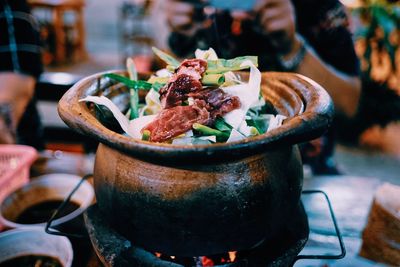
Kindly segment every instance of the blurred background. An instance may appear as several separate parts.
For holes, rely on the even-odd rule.
[[[43,125],[45,148],[31,170],[31,176],[57,172],[75,174],[81,176],[93,172],[94,155],[97,144],[93,141],[70,130],[59,117],[57,111],[57,103],[64,93],[81,78],[98,72],[125,68],[126,59],[130,57],[135,61],[138,71],[143,72],[156,70],[157,65],[150,47],[155,46],[163,50],[170,51],[167,42],[169,31],[164,10],[165,0],[119,0],[115,1],[99,0],[28,0],[33,15],[39,21],[44,50],[42,57],[44,65],[44,72],[39,79],[36,88],[37,105]],[[336,122],[337,136],[335,147],[334,161],[341,175],[314,175],[308,165],[304,166],[305,180],[304,189],[323,189],[330,195],[345,237],[348,254],[344,261],[336,263],[321,261],[319,266],[384,266],[384,259],[375,258],[368,260],[359,256],[363,230],[366,224],[372,201],[377,188],[385,183],[395,186],[394,192],[400,193],[400,164],[400,2],[395,0],[341,0],[350,19],[350,29],[353,35],[354,45],[361,66],[362,93],[359,110],[353,119],[338,117]],[[331,236],[312,233],[311,242],[315,249],[328,245],[337,248]],[[397,212],[395,233],[400,236],[400,198],[393,197],[389,205]],[[395,237],[390,251],[400,259],[399,238]],[[324,221],[316,214],[311,214],[311,222],[318,228],[324,227]],[[297,266],[316,266],[306,262]],[[313,206],[312,201],[305,200],[309,207]]]
[[[169,31],[163,10],[163,1],[156,0],[148,1],[89,1],[38,1],[30,0],[34,14],[41,23],[41,33],[45,43],[45,51],[43,57],[45,64],[45,72],[42,78],[44,89],[38,88],[39,100],[41,95],[45,99],[39,105],[44,122],[50,128],[63,125],[55,112],[47,112],[49,108],[54,108],[57,98],[74,82],[80,78],[100,71],[125,68],[125,59],[132,56],[143,70],[150,69],[153,58],[151,45],[168,50],[167,39]],[[353,120],[339,119],[339,142],[336,156],[343,171],[365,175],[374,175],[376,168],[369,169],[363,164],[371,158],[381,157],[396,161],[400,156],[400,125],[399,121],[400,117],[400,11],[392,8],[393,3],[384,1],[363,1],[343,0],[350,18],[350,26],[354,39],[356,51],[361,63],[362,73],[363,93],[359,112]],[[64,3],[75,2],[73,6],[63,12],[62,40],[59,40],[54,24],[54,8]],[[58,91],[47,92],[46,82],[52,83],[55,78],[60,86]],[[387,167],[383,169],[387,175],[397,179],[396,169],[389,171]],[[362,153],[367,158],[351,157],[352,153]],[[47,101],[51,93],[55,94],[53,101]],[[46,6],[43,2],[50,2],[51,6]],[[69,149],[75,149],[72,145]]]

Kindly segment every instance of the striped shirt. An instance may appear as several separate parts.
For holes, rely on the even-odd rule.
[[[43,72],[43,66],[41,60],[41,46],[39,34],[39,26],[35,18],[30,14],[30,10],[26,1],[18,0],[0,0],[0,71],[10,71],[33,76],[37,78]]]

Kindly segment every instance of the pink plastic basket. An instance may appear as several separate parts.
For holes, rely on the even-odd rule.
[[[0,145],[0,201],[10,193],[25,184],[29,181],[29,175],[30,167],[33,162],[37,157],[37,151],[33,148],[28,146],[20,145]]]

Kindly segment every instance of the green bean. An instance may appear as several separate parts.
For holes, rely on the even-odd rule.
[[[215,135],[220,141],[229,139],[230,133],[226,132],[223,132],[209,127],[198,123],[194,123],[192,127],[193,129],[198,131],[204,135],[206,136],[210,136]]]

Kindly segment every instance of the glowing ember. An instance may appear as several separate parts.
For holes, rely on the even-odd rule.
[[[232,252],[228,252],[229,256],[230,262],[234,262],[236,258],[236,253],[238,252],[234,251],[230,251]]]
[[[227,253],[209,256],[191,257],[185,257],[169,256],[161,253],[155,252],[154,255],[159,258],[165,260],[176,263],[180,263],[181,264],[186,263],[190,263],[195,265],[193,266],[202,267],[207,267],[218,266],[222,264],[233,263],[234,261],[235,263],[237,251],[232,251]]]
[[[214,262],[210,259],[206,257],[200,257],[202,258],[201,262],[203,267],[207,267],[214,266]]]

